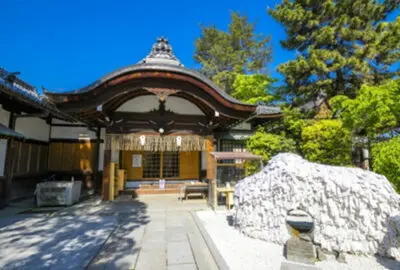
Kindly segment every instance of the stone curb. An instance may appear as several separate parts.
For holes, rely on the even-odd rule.
[[[227,270],[231,269],[229,268],[227,263],[219,251],[205,227],[201,221],[198,217],[195,211],[190,212],[195,222],[195,223],[201,234],[206,243],[206,244],[210,251],[217,265],[220,270]]]
[[[281,264],[281,266],[280,270],[322,270],[322,268],[318,267],[318,266],[307,264],[291,261],[283,260]]]

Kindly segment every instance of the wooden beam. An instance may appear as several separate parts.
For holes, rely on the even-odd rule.
[[[111,187],[110,188],[111,164],[111,150],[105,150],[104,153],[104,163],[103,172],[102,191],[102,200],[106,201],[111,200],[109,191]]]
[[[111,116],[113,120],[117,121],[121,119],[125,121],[136,121],[140,120],[145,121],[151,120],[156,122],[162,120],[166,122],[171,121],[194,123],[200,122],[204,123],[208,121],[208,119],[206,116],[198,115],[183,115],[177,114],[170,112],[165,112],[165,114],[161,116],[158,111],[146,113],[124,112],[114,112]]]

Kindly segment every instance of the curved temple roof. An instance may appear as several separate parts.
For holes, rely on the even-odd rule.
[[[245,111],[253,112],[255,114],[280,114],[280,111],[278,107],[250,105],[237,100],[222,90],[209,79],[198,72],[184,67],[174,54],[171,46],[166,38],[162,37],[157,39],[150,52],[147,56],[136,64],[122,68],[102,77],[93,83],[85,87],[67,92],[55,93],[44,89],[44,92],[48,98],[57,104],[64,104],[71,101],[75,102],[79,100],[81,96],[90,95],[93,90],[101,88],[108,88],[108,84],[115,85],[123,81],[132,79],[137,77],[130,76],[126,78],[121,78],[130,74],[137,73],[154,72],[155,75],[158,72],[165,72],[167,77],[172,77],[171,74],[182,75],[193,80],[198,81],[202,85],[209,88],[214,92],[213,96],[219,96],[225,103],[234,108],[244,108]]]

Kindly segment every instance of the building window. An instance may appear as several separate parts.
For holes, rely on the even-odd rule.
[[[143,178],[179,178],[180,166],[179,152],[151,152],[145,151],[143,157]],[[162,174],[161,171],[161,165],[162,167]]]
[[[160,152],[153,152],[145,151],[143,155],[143,178],[160,178]]]
[[[180,162],[179,155],[180,157],[179,152],[163,152],[163,177],[166,178],[177,178],[179,177],[180,165],[179,167]]]
[[[246,152],[246,141],[242,140],[221,140],[220,143],[220,151],[225,152]]]
[[[238,180],[243,179],[245,175],[245,171],[243,165],[244,160],[237,159],[235,160],[223,160],[218,162],[223,166],[217,166],[217,186],[224,186],[228,183],[235,184]],[[220,151],[225,152],[246,152],[246,140],[220,140]]]
[[[221,140],[220,143],[220,151],[223,152],[246,152],[246,141],[242,140]],[[224,160],[220,163],[242,163],[242,160]]]

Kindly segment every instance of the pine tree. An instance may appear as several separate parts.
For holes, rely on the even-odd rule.
[[[256,33],[256,24],[249,21],[248,16],[243,16],[238,13],[231,12],[231,23],[229,24],[228,31],[224,31],[217,29],[215,25],[211,26],[203,26],[201,36],[195,42],[196,49],[194,57],[195,61],[200,64],[200,72],[204,74],[215,82],[216,84],[230,94],[233,90],[233,85],[237,74],[267,74],[267,66],[272,58],[272,50],[270,42],[270,36],[266,36]]]
[[[370,0],[283,0],[282,3],[269,10],[269,14],[273,16],[286,30],[287,38],[281,41],[281,45],[288,50],[296,51],[296,58],[280,65],[277,70],[285,76],[286,88],[286,94],[293,96],[298,100],[310,100],[323,91],[331,97],[339,94],[354,97],[363,83],[378,84],[384,80],[395,76],[399,71],[394,69],[394,64],[400,60],[400,16],[394,21],[388,21],[388,16],[399,7],[400,0],[386,0],[382,1]]]

